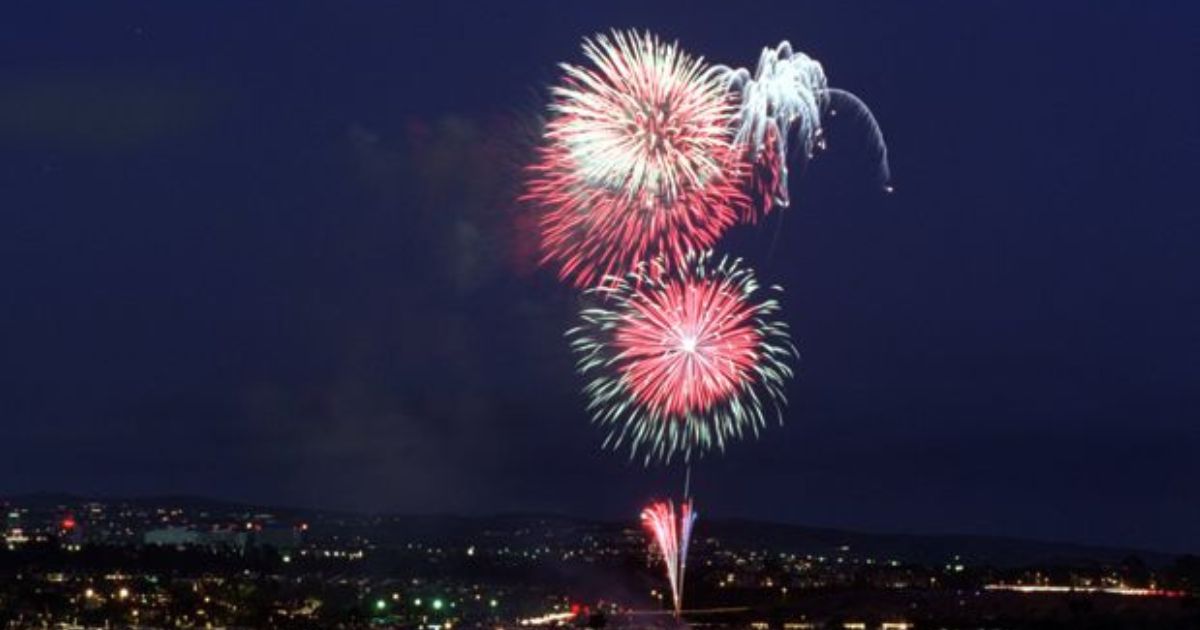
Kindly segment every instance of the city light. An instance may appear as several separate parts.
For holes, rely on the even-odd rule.
[[[1187,595],[1186,591],[1118,586],[1105,587],[1101,586],[1040,585],[1002,584],[990,584],[983,586],[986,591],[1009,591],[1023,593],[1101,593],[1125,596],[1150,597],[1182,597]]]
[[[517,622],[522,626],[531,626],[558,625],[574,619],[575,615],[570,612],[562,612],[560,613],[550,613],[542,616],[524,619]]]

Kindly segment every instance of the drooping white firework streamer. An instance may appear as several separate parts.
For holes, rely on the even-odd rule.
[[[735,143],[745,148],[756,163],[762,167],[768,179],[764,186],[769,203],[786,207],[790,202],[787,161],[789,137],[794,130],[803,151],[803,160],[812,159],[816,149],[823,147],[823,117],[835,114],[841,105],[854,112],[866,123],[879,159],[879,180],[885,190],[891,192],[887,148],[881,130],[873,114],[863,101],[849,91],[829,87],[822,65],[804,53],[793,50],[789,42],[783,41],[776,48],[763,47],[755,73],[751,74],[748,69],[714,66],[710,71],[740,103],[734,117]]]

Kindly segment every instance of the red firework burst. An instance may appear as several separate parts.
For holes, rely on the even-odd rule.
[[[592,67],[564,65],[565,79],[554,91],[555,101],[538,162],[530,167],[525,199],[540,208],[542,262],[557,265],[559,276],[579,286],[593,285],[607,276],[623,275],[643,261],[660,256],[673,265],[688,253],[708,249],[733,224],[750,216],[750,203],[741,186],[747,169],[745,153],[732,145],[731,119],[733,106],[721,83],[707,72],[707,65],[648,34],[617,32],[585,41],[584,51]]]
[[[729,280],[700,280],[686,283],[672,283],[631,303],[631,316],[622,319],[614,335],[615,344],[623,361],[622,367],[633,396],[641,403],[670,415],[682,415],[703,410],[734,395],[740,386],[748,380],[757,360],[762,336],[754,320],[757,310]]]
[[[668,462],[677,453],[686,459],[712,449],[723,449],[726,443],[762,428],[771,409],[777,412],[784,401],[783,384],[793,373],[788,364],[795,353],[783,322],[778,320],[779,303],[762,295],[752,271],[725,257],[717,261],[707,254],[686,257],[677,271],[669,274],[640,265],[635,273],[588,290],[597,302],[581,311],[580,324],[568,332],[580,372],[591,379],[584,388],[593,420],[610,429],[605,444],[615,448],[628,443],[632,454]]]

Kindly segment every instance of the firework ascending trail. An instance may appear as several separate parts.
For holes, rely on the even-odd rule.
[[[692,529],[696,516],[691,499],[686,499],[681,503],[678,521],[672,501],[655,502],[643,510],[641,517],[643,523],[653,538],[663,558],[669,583],[670,583],[675,614],[679,614],[682,608],[682,600],[687,553]]]
[[[720,77],[710,72],[706,64],[647,33],[613,31],[612,36],[599,35],[583,43],[589,66],[561,64],[565,74],[562,84],[554,88],[551,115],[538,161],[530,167],[524,199],[540,209],[542,262],[557,265],[559,276],[580,287],[593,285],[607,275],[625,275],[639,263],[661,255],[668,265],[678,262],[686,253],[710,248],[730,225],[749,217],[750,205],[744,190],[746,152],[732,146],[734,104]]]
[[[783,383],[793,374],[787,362],[795,353],[784,323],[775,319],[780,307],[775,299],[759,299],[760,288],[752,271],[727,257],[714,262],[711,253],[688,257],[676,271],[668,273],[660,267],[643,265],[625,278],[614,278],[587,292],[598,304],[581,311],[582,324],[568,331],[580,373],[593,378],[585,387],[593,420],[610,429],[604,445],[618,448],[627,441],[632,455],[643,454],[647,464],[654,458],[667,462],[678,453],[685,461],[712,448],[723,449],[727,442],[765,426],[767,405],[777,413],[784,400]]]
[[[886,146],[882,133],[871,111],[858,97],[847,91],[829,87],[821,64],[803,53],[793,50],[789,42],[784,41],[775,48],[764,48],[753,76],[746,68],[713,67],[710,72],[732,92],[738,95],[740,103],[735,122],[735,143],[746,149],[754,161],[759,187],[765,189],[766,211],[773,205],[787,206],[790,202],[787,177],[788,139],[793,127],[803,149],[803,158],[807,161],[822,144],[822,116],[836,112],[837,107],[844,106],[859,115],[867,124],[878,155],[880,184],[890,192],[890,175]]]

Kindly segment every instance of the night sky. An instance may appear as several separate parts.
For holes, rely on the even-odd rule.
[[[603,432],[589,424],[563,332],[573,321],[579,297],[531,262],[528,221],[513,201],[559,61],[579,59],[579,38],[613,27],[649,28],[716,62],[752,66],[760,48],[785,38],[823,63],[832,85],[852,90],[871,104],[889,140],[896,194],[879,194],[864,131],[848,119],[829,123],[830,150],[792,177],[793,208],[724,239],[722,250],[743,255],[765,281],[785,286],[784,309],[803,359],[784,424],[695,466],[692,486],[705,517],[749,517],[886,532],[993,534],[1200,552],[1200,205],[1197,198],[1200,10],[1186,2],[951,2],[642,4],[497,2],[485,7],[441,1],[415,3],[23,3],[6,7],[0,28],[0,492],[60,491],[106,496],[192,494],[263,503],[379,511],[485,513],[535,510],[631,520],[647,498],[680,492],[681,468],[650,469],[599,447]]]

